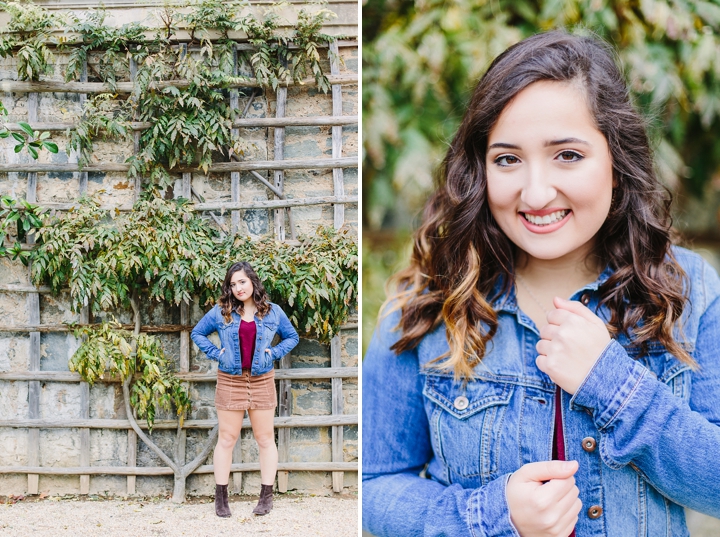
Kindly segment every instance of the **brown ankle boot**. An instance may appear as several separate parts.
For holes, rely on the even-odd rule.
[[[215,502],[215,508],[217,517],[230,517],[231,513],[229,508],[228,491],[228,485],[216,485]]]
[[[273,492],[272,494],[273,485],[269,485],[261,484],[261,490],[259,500],[257,505],[252,512],[257,515],[264,515],[270,512],[272,508],[273,504]]]

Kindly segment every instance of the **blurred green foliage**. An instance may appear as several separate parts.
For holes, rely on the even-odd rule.
[[[660,178],[668,187],[700,197],[720,162],[720,1],[654,0],[415,0],[367,0],[363,7],[363,212],[364,229],[408,228],[431,187],[433,174],[460,120],[473,87],[494,57],[516,41],[540,31],[564,27],[575,33],[595,33],[615,46],[635,100],[648,119]]]

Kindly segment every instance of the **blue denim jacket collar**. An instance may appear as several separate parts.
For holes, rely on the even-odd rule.
[[[517,313],[518,307],[516,297],[516,290],[514,286],[510,286],[508,290],[503,293],[502,291],[505,286],[504,278],[500,276],[495,283],[491,295],[496,297],[491,303],[491,307],[497,312],[504,311],[510,313]],[[576,294],[586,291],[597,291],[601,285],[605,283],[615,271],[608,265],[601,273],[595,281],[590,283],[578,290]]]

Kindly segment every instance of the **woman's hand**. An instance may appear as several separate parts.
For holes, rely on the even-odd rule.
[[[555,296],[553,303],[557,309],[547,313],[548,324],[540,330],[541,339],[535,347],[539,355],[536,360],[537,367],[545,373],[558,385],[569,394],[575,393],[611,339],[604,322],[580,302],[565,300]]]
[[[512,523],[522,537],[568,537],[576,524],[582,504],[579,498],[579,491],[575,484],[574,475],[578,468],[578,461],[544,461],[524,465],[510,476],[507,484],[506,495]]]

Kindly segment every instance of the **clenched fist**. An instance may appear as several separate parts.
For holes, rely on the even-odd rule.
[[[555,309],[547,314],[548,323],[540,331],[541,340],[535,346],[539,355],[536,360],[537,367],[545,373],[558,385],[569,394],[575,393],[611,339],[604,322],[580,302],[570,301],[555,296],[554,301]]]
[[[506,493],[512,522],[522,537],[568,537],[575,526],[582,506],[578,489],[575,485],[574,475],[578,468],[577,461],[544,461],[524,465],[512,474],[507,484]]]

